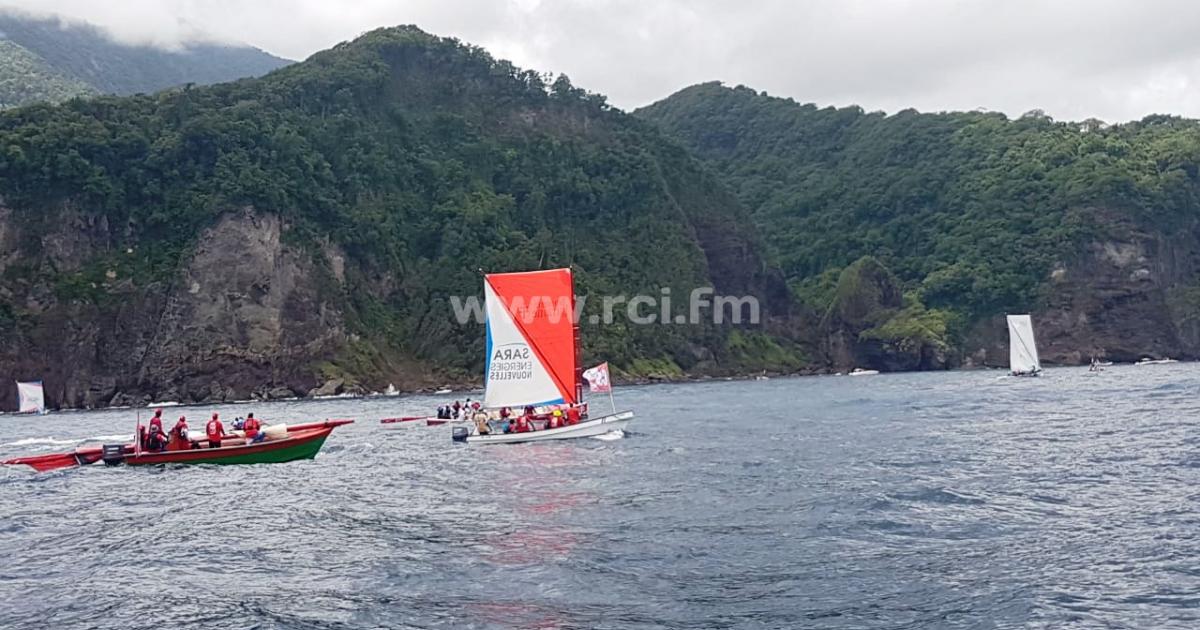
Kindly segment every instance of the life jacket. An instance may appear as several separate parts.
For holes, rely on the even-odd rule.
[[[149,422],[150,432],[152,435],[157,432],[158,433],[163,433],[164,431],[161,417],[156,416],[151,418]]]
[[[206,432],[207,438],[211,441],[221,439],[223,434],[223,426],[219,419],[214,418],[206,424]]]
[[[581,418],[581,414],[579,408],[575,406],[571,406],[567,411],[566,417],[567,419],[567,423],[570,425],[578,424]]]
[[[243,426],[246,438],[251,439],[257,436],[260,428],[260,424],[258,420],[254,418],[247,418]]]

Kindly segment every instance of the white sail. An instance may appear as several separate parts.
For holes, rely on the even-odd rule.
[[[545,365],[541,361],[489,283],[484,282],[487,341],[487,357],[485,371],[485,388],[484,405],[489,408],[506,407],[518,407],[563,402],[563,397]]]
[[[1026,374],[1035,373],[1041,370],[1030,316],[1026,314],[1020,315],[1008,315],[1007,320],[1009,332],[1010,358],[1010,369],[1013,374]]]
[[[17,382],[19,398],[19,413],[35,413],[39,414],[45,411],[43,388],[41,380],[34,382]]]

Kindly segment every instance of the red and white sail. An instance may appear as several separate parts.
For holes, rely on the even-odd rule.
[[[487,335],[487,356],[485,372],[485,406],[494,408],[578,402],[578,367],[574,310],[573,279],[569,268],[541,271],[485,275],[484,285]]]

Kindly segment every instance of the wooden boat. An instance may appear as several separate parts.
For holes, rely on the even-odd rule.
[[[556,406],[581,407],[580,411],[586,414],[586,407],[582,407],[584,373],[580,364],[581,342],[579,327],[572,316],[576,311],[572,271],[568,268],[527,272],[486,274],[484,280],[487,350],[483,407],[487,409],[541,407],[552,413],[560,413]],[[593,437],[608,433],[619,435],[635,416],[630,410],[617,413],[614,402],[613,414],[599,418],[587,418],[573,425],[520,433],[479,433],[475,426],[455,427],[451,437],[456,441],[472,444],[502,444]],[[607,364],[603,376],[607,387]]]
[[[220,448],[207,448],[207,439],[191,440],[198,448],[158,451],[154,452],[137,449],[134,444],[109,445],[76,449],[75,451],[11,459],[0,463],[6,465],[27,465],[39,471],[91,464],[102,461],[109,465],[212,464],[242,464],[277,463],[314,458],[328,436],[336,427],[352,423],[354,420],[325,420],[327,421],[286,427],[286,433],[279,437],[249,444],[239,437],[227,437]]]

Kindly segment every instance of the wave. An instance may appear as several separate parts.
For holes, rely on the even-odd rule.
[[[76,444],[79,440],[62,440],[46,437],[44,438],[27,438],[11,442],[5,443],[0,446],[19,446],[42,445],[57,445]]]
[[[119,441],[132,441],[132,435],[128,434],[116,434],[112,435],[104,435],[89,437],[79,441],[83,442],[96,442]]]

